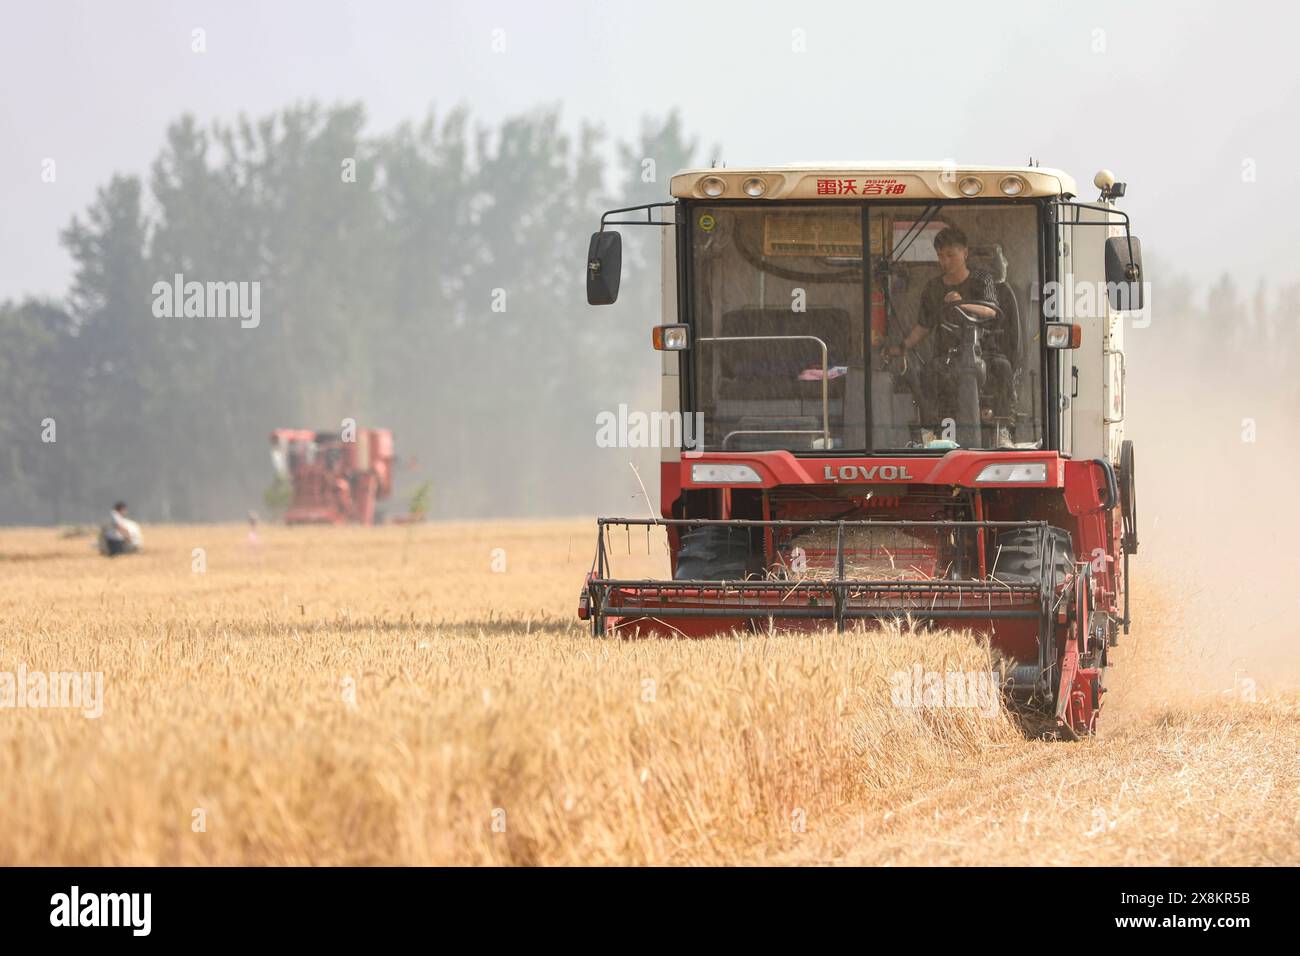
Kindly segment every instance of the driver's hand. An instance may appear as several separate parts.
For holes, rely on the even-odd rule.
[[[949,303],[961,301],[961,294],[955,290],[947,294],[944,298],[945,303]]]
[[[904,353],[903,348],[899,345],[892,345],[887,350],[887,354],[892,357],[901,357]]]

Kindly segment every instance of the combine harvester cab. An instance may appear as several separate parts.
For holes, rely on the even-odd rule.
[[[1128,563],[1137,546],[1133,445],[1124,439],[1124,314],[1144,308],[1140,245],[1116,203],[1125,190],[1107,171],[1097,174],[1098,201],[1078,202],[1074,180],[1056,169],[913,165],[689,170],[672,178],[673,201],[610,211],[591,241],[587,266],[588,302],[610,305],[618,295],[622,239],[611,225],[655,225],[664,233],[663,320],[651,337],[663,356],[663,408],[683,439],[664,451],[660,477],[661,518],[600,518],[597,553],[578,608],[595,632],[700,637],[741,630],[802,629],[893,619],[972,629],[989,637],[1013,704],[1044,715],[1066,737],[1094,731],[1109,649],[1128,628]],[[664,526],[671,556],[672,580],[634,580],[616,574],[609,540],[637,526]]]

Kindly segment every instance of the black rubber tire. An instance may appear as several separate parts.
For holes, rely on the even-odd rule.
[[[1127,553],[1136,553],[1138,548],[1134,449],[1132,440],[1124,440],[1121,445],[1119,466],[1117,470],[1117,479],[1120,489],[1120,499],[1124,531],[1124,548]]]
[[[1039,531],[1027,528],[1010,530],[1001,533],[990,560],[994,567],[993,577],[998,581],[1017,584],[1025,583],[1036,584],[1040,581],[1044,564],[1049,559],[1039,548]],[[1053,587],[1059,586],[1073,570],[1074,560],[1070,535],[1064,529],[1049,527],[1046,531],[1045,543],[1047,552],[1051,552],[1053,541],[1056,545],[1053,570]]]
[[[748,528],[717,525],[710,525],[682,532],[674,580],[736,581],[745,579],[750,569],[752,556]]]

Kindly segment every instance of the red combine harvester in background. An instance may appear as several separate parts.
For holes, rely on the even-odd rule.
[[[1099,200],[1079,203],[1073,178],[1046,167],[859,166],[704,169],[673,176],[670,201],[612,210],[592,237],[587,266],[588,301],[595,306],[616,301],[621,263],[619,224],[663,227],[663,319],[651,338],[663,355],[663,409],[685,441],[664,442],[660,478],[661,518],[600,518],[597,553],[578,607],[595,631],[693,637],[743,630],[800,629],[893,619],[970,629],[989,637],[1011,705],[1068,738],[1093,733],[1110,649],[1129,628],[1128,565],[1137,545],[1133,444],[1124,439],[1124,314],[1143,308],[1140,247],[1116,201],[1125,190],[1106,170],[1096,176]],[[652,525],[666,527],[673,579],[645,580],[615,573],[610,530]]]
[[[393,441],[391,431],[384,429],[356,429],[355,440],[344,441],[342,433],[278,428],[271,433],[272,460],[278,474],[292,485],[292,502],[284,517],[287,524],[374,524],[376,503],[389,497],[392,485]]]

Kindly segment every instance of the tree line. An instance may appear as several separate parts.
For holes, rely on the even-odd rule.
[[[265,117],[202,126],[190,115],[172,124],[147,176],[114,175],[59,236],[76,269],[65,296],[0,304],[0,522],[79,522],[99,516],[119,497],[149,520],[231,520],[258,506],[271,479],[268,433],[278,426],[337,430],[344,419],[395,431],[399,494],[432,482],[431,514],[438,517],[578,513],[621,504],[636,481],[625,462],[645,453],[595,453],[596,416],[601,410],[658,401],[657,363],[646,330],[658,312],[657,244],[629,236],[623,300],[612,309],[591,310],[584,301],[584,267],[588,236],[605,208],[664,198],[670,174],[691,163],[695,149],[676,114],[645,120],[635,142],[614,143],[591,123],[568,128],[555,108],[484,125],[462,107],[370,135],[363,106],[302,104]],[[256,289],[259,320],[192,312],[160,292],[194,283]]]

